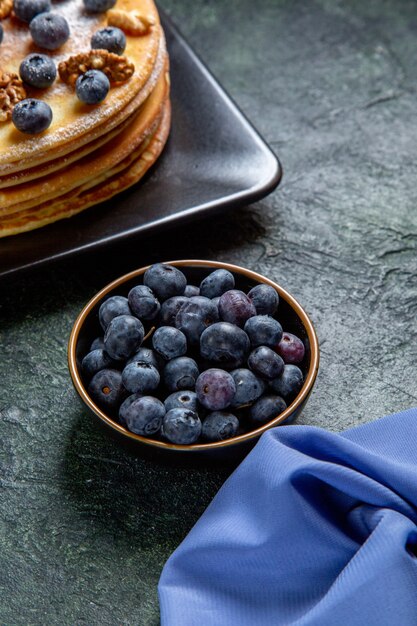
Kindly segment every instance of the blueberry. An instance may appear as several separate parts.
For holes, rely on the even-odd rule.
[[[246,405],[250,405],[264,393],[266,387],[265,382],[248,369],[244,368],[240,368],[232,371],[230,373],[235,383],[236,391],[234,396],[230,405],[231,408],[237,408]]]
[[[227,291],[234,289],[235,281],[233,274],[227,270],[223,269],[219,269],[210,273],[200,284],[200,295],[210,298],[218,297]]]
[[[237,417],[230,413],[222,411],[216,411],[207,415],[203,422],[202,429],[202,437],[209,441],[220,441],[231,438],[236,435],[239,425],[239,421]]]
[[[108,78],[102,71],[91,69],[78,77],[75,84],[76,94],[79,100],[88,105],[96,105],[103,101],[106,97],[110,89],[110,83]]]
[[[97,349],[104,349],[104,338],[102,337],[96,337],[91,344],[90,348],[90,352]]]
[[[285,363],[298,364],[303,360],[305,353],[305,348],[303,343],[301,339],[295,335],[288,332],[284,332],[281,340],[278,345],[276,349],[278,353],[283,359]]]
[[[303,373],[296,365],[290,364],[286,364],[280,377],[270,381],[270,385],[275,392],[286,400],[289,398],[294,398],[301,388],[303,384]]]
[[[185,408],[173,408],[167,412],[163,420],[162,430],[163,434],[171,443],[178,444],[191,444],[198,440],[201,433],[202,425],[198,415],[194,412]]]
[[[220,296],[213,298],[212,301],[215,306],[216,306],[218,311],[219,311],[219,308]],[[220,319],[220,315],[219,313],[219,317]]]
[[[47,55],[36,53],[34,53],[27,56],[20,65],[19,72],[21,79],[30,86],[43,89],[48,87],[55,81],[57,73],[54,61]]]
[[[183,295],[186,285],[186,279],[184,274],[178,269],[169,265],[163,264],[154,264],[145,271],[143,282],[153,290],[158,298],[161,302],[177,295]]]
[[[254,425],[261,425],[275,418],[287,408],[285,401],[280,396],[274,395],[267,395],[260,398],[254,403],[250,409],[249,414],[251,420]]]
[[[105,49],[112,53],[119,55],[123,54],[126,46],[126,36],[122,30],[116,27],[106,27],[95,32],[91,39],[91,49]]]
[[[43,101],[31,98],[27,98],[15,104],[12,113],[12,121],[17,129],[23,133],[32,134],[37,134],[46,130],[50,125],[52,121],[52,111],[49,105]]]
[[[2,43],[3,39],[3,28],[1,24],[0,25],[0,44]]]
[[[244,329],[248,335],[252,346],[255,347],[263,345],[273,348],[277,346],[281,339],[283,332],[281,324],[278,321],[271,317],[266,315],[257,315],[247,320],[245,324]]]
[[[37,15],[41,13],[45,13],[51,11],[51,4],[50,0],[14,0],[13,5],[14,14],[21,20],[28,23]]]
[[[96,373],[91,380],[87,388],[88,393],[98,406],[104,410],[113,413],[119,406],[126,396],[126,391],[122,383],[122,375],[118,370],[108,369],[103,369]]]
[[[189,298],[185,296],[173,296],[163,302],[161,307],[160,314],[160,319],[162,324],[168,326],[175,326],[175,322],[176,316],[182,305],[188,302]]]
[[[176,327],[182,331],[186,336],[189,344],[194,345],[198,344],[202,332],[210,325],[218,321],[218,311],[215,305],[210,299],[202,296],[194,296],[181,306],[177,314],[175,322]]]
[[[113,358],[117,360],[127,359],[135,353],[142,343],[144,336],[144,329],[142,323],[137,318],[130,315],[120,315],[112,319],[106,330],[104,337],[104,343],[106,352]]]
[[[195,392],[188,390],[183,390],[171,394],[164,400],[164,404],[167,412],[174,408],[183,408],[191,410],[197,413],[198,407],[197,396]]]
[[[144,285],[137,285],[130,290],[128,294],[128,302],[131,310],[138,318],[146,320],[153,320],[158,314],[161,308],[159,302],[150,288]]]
[[[134,393],[130,395],[129,395],[122,403],[119,408],[118,416],[119,418],[119,422],[124,426],[126,426],[126,414],[127,410],[134,401],[144,396],[138,393]]]
[[[182,390],[187,390],[194,389],[196,381],[199,375],[199,369],[196,362],[191,358],[184,356],[182,357],[174,358],[167,363],[163,372],[163,377],[164,383],[168,390],[172,392]]]
[[[187,341],[185,335],[178,329],[168,326],[162,326],[156,329],[152,337],[152,344],[155,351],[165,359],[168,360],[185,355],[187,351]]]
[[[37,14],[30,22],[29,28],[33,39],[36,44],[41,47],[50,50],[54,50],[59,48],[69,39],[70,31],[67,20],[60,14],[49,12]]]
[[[234,324],[242,328],[248,319],[256,314],[256,310],[250,299],[248,297],[244,292],[237,290],[229,290],[220,296],[219,307],[219,311],[221,319]]]
[[[99,309],[99,320],[104,332],[113,318],[117,316],[124,315],[131,315],[131,311],[128,303],[128,299],[122,296],[115,295],[109,298],[102,303]]]
[[[195,286],[196,285],[187,284],[184,291],[184,296],[189,297],[197,296],[200,295],[200,291],[199,287]]]
[[[160,381],[160,376],[158,370],[151,364],[142,361],[135,361],[125,366],[122,372],[122,383],[129,392],[134,393],[148,394],[156,390]]]
[[[145,347],[140,347],[138,351],[133,354],[128,360],[126,364],[127,365],[133,362],[141,361],[152,365],[159,371],[161,364],[161,360],[158,356],[152,349]]]
[[[202,334],[200,338],[200,351],[202,357],[222,366],[227,367],[235,368],[244,364],[250,348],[250,342],[247,334],[240,328],[232,324],[225,322],[218,322],[208,327]]]
[[[248,358],[248,365],[253,372],[266,379],[271,380],[280,376],[284,368],[284,361],[279,355],[270,348],[266,346],[260,346],[251,352]]]
[[[143,436],[148,436],[156,434],[160,429],[165,413],[165,408],[162,402],[158,399],[151,396],[144,396],[133,401],[124,413],[126,425],[130,431]]]
[[[84,0],[84,5],[87,11],[100,13],[112,8],[116,4],[116,0]]]
[[[102,349],[96,349],[91,351],[83,358],[81,366],[84,374],[90,379],[94,374],[103,369],[115,368],[118,364]]]
[[[200,374],[196,382],[196,392],[198,400],[204,407],[213,411],[221,410],[229,406],[236,392],[236,386],[233,377],[226,371],[216,368],[210,368]]]
[[[257,285],[248,292],[248,296],[254,305],[258,315],[274,315],[278,307],[279,301],[279,296],[276,290],[271,286],[264,284]]]

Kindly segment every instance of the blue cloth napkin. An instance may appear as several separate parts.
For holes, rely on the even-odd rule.
[[[416,626],[417,619],[417,409],[411,409],[338,434],[308,426],[285,426],[268,431],[226,482],[195,526],[167,562],[161,576],[159,590],[162,626],[374,626]]]

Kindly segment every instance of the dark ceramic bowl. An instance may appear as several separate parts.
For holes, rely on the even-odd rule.
[[[262,426],[229,439],[218,442],[178,445],[157,439],[146,438],[131,432],[102,411],[88,395],[80,366],[83,357],[89,350],[92,340],[103,333],[98,318],[98,311],[101,303],[111,295],[121,295],[126,296],[131,288],[141,282],[147,267],[141,268],[119,278],[105,287],[88,302],[79,315],[74,325],[70,336],[68,350],[68,360],[71,377],[76,390],[86,406],[105,428],[120,441],[148,456],[198,455],[209,458],[231,459],[240,457],[252,447],[263,432],[272,427],[293,422],[300,413],[308,398],[316,379],[319,363],[319,351],[317,337],[311,320],[295,298],[276,283],[261,275],[244,268],[229,264],[217,262],[196,260],[181,260],[168,263],[180,268],[185,274],[189,283],[198,285],[207,274],[216,269],[222,268],[230,271],[235,275],[236,288],[246,292],[257,284],[264,283],[273,287],[278,292],[280,299],[277,316],[285,331],[294,333],[302,339],[306,347],[304,361],[299,365],[304,375],[304,383],[299,393],[283,412]]]

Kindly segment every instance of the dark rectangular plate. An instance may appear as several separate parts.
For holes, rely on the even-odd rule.
[[[172,93],[172,130],[163,154],[144,180],[123,193],[72,218],[62,220],[43,228],[11,237],[0,239],[0,278],[4,277],[88,250],[93,250],[128,237],[147,234],[177,222],[251,203],[270,193],[280,182],[281,168],[277,158],[185,41],[168,17],[161,15],[167,39],[171,65]]]

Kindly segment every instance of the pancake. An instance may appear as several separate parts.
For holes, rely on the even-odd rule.
[[[48,102],[54,112],[51,127],[37,135],[25,135],[16,129],[11,121],[0,122],[0,237],[26,232],[74,215],[93,205],[108,199],[139,181],[160,155],[169,133],[171,114],[169,95],[169,65],[164,36],[153,0],[118,0],[115,9],[126,20],[126,12],[132,11],[148,20],[148,24],[140,34],[132,35],[125,21],[119,25],[125,30],[127,45],[123,57],[113,55],[114,64],[134,62],[135,70],[127,81],[120,83],[111,82],[111,88],[106,98],[98,105],[85,105],[77,98],[74,87],[63,81],[63,74],[47,89],[41,90],[27,87],[27,95]],[[63,0],[53,8],[67,18],[71,32],[69,40],[56,52],[38,49],[33,42],[27,25],[12,16],[2,20],[4,39],[1,49],[1,71],[18,72],[19,65],[27,54],[38,50],[51,56],[57,65],[61,60],[80,53],[87,59],[90,54],[90,41],[92,33],[106,25],[109,12],[101,14],[88,14],[84,9],[82,0]],[[107,51],[92,52],[97,57],[107,59],[107,70],[111,66],[112,58]]]
[[[136,111],[116,127],[106,134],[63,156],[41,164],[32,168],[31,166],[21,171],[13,172],[0,177],[0,189],[8,189],[13,186],[22,184],[48,175],[61,169],[66,168],[72,163],[99,148],[103,146],[123,130],[131,123],[138,113]],[[146,106],[147,100],[140,106],[142,107]]]
[[[135,10],[148,17],[153,24],[146,35],[138,36],[126,35],[127,43],[124,56],[136,66],[130,80],[112,87],[107,97],[100,105],[92,106],[84,105],[77,99],[74,88],[57,79],[50,88],[43,90],[41,98],[51,106],[54,116],[50,128],[39,135],[33,136],[25,135],[16,130],[11,122],[0,124],[0,175],[21,170],[66,154],[106,133],[124,120],[144,101],[154,88],[165,61],[166,54],[162,31],[157,10],[152,0],[117,0],[116,9],[124,11]],[[67,42],[57,51],[47,51],[57,64],[72,55],[89,50],[91,35],[97,30],[107,25],[107,15],[87,13],[81,0],[63,0],[53,6],[53,10],[66,18],[70,26],[71,34]],[[34,44],[27,25],[12,17],[2,20],[4,38],[1,47],[1,66],[3,70],[17,73],[21,60],[31,52],[46,52]],[[29,95],[39,94],[40,90],[28,90]]]
[[[0,219],[0,237],[3,237],[42,227],[53,222],[64,218],[68,218],[98,203],[105,201],[139,181],[154,163],[162,151],[167,139],[170,127],[171,111],[169,99],[167,99],[160,125],[154,134],[144,142],[140,155],[121,172],[88,189],[78,189],[66,194],[54,202],[41,203],[36,208],[24,210]],[[114,208],[115,216],[117,220],[117,208]]]
[[[11,123],[0,124],[0,142],[2,137],[1,133],[7,126],[8,132],[7,142],[8,149],[0,143],[0,175],[20,172],[25,169],[47,162],[68,154],[106,134],[132,115],[153,91],[167,59],[165,40],[161,30],[158,54],[153,70],[147,82],[135,97],[112,117],[107,119],[105,115],[101,115],[101,108],[107,100],[95,106],[84,105],[74,96],[77,101],[74,106],[78,115],[78,123],[73,125],[80,130],[92,118],[102,119],[96,125],[77,136],[72,132],[71,125],[66,124],[63,131],[57,127],[55,134],[51,131],[52,125],[47,131],[35,136],[26,136],[15,129]],[[67,140],[59,143],[59,136],[67,131]],[[118,88],[114,86],[108,94],[113,98]],[[25,148],[25,155],[17,156]],[[53,146],[51,142],[51,138],[56,140]],[[9,162],[5,161],[8,154]],[[50,90],[43,90],[44,94]]]
[[[5,189],[0,190],[0,216],[39,205],[39,197],[43,201],[52,200],[72,189],[97,178],[102,174],[110,172],[114,166],[125,159],[139,147],[148,135],[152,134],[160,121],[169,90],[169,79],[167,69],[161,76],[154,90],[140,110],[124,129],[104,145],[92,152],[78,159],[68,167],[64,167],[47,176],[38,177],[31,181]]]

